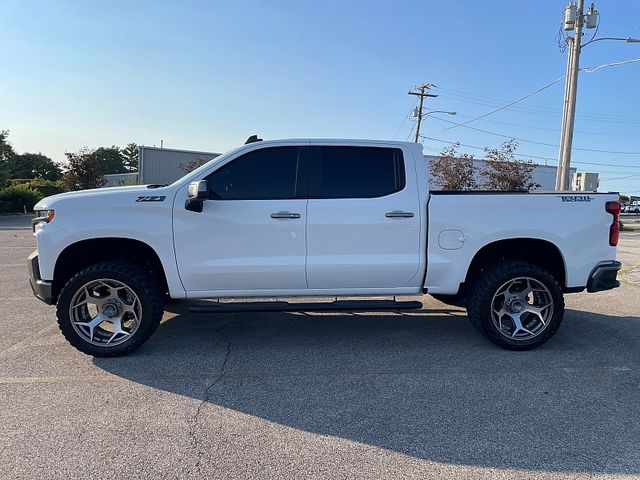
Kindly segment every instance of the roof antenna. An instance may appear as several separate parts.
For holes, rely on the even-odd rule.
[[[259,139],[257,135],[252,135],[246,140],[245,145],[248,144],[256,142],[262,141],[264,140],[260,138]]]

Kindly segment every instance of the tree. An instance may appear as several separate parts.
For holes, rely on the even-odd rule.
[[[136,143],[129,143],[121,152],[123,158],[123,162],[124,166],[127,171],[138,171],[138,165],[139,149]]]
[[[6,181],[9,177],[9,171],[8,162],[15,154],[11,145],[7,140],[9,134],[9,130],[0,130],[0,187],[3,186]]]
[[[443,149],[440,156],[430,161],[430,170],[431,176],[435,184],[444,190],[469,190],[477,188],[474,174],[473,155],[457,153],[461,143],[459,142]]]
[[[83,149],[76,153],[66,153],[68,162],[68,166],[62,180],[66,189],[69,191],[102,187],[106,182],[104,176],[94,152],[88,149]]]
[[[625,204],[629,203],[630,199],[629,196],[622,194],[620,194],[619,197],[619,201],[624,204]]]
[[[120,148],[114,145],[110,147],[100,147],[92,152],[90,153],[96,161],[98,166],[103,174],[107,174],[126,173],[127,171],[124,164],[124,160]]]
[[[518,144],[514,138],[505,142],[498,148],[485,147],[485,158],[483,167],[481,169],[481,174],[485,179],[483,187],[489,190],[516,191],[526,191],[540,187],[540,185],[532,181],[532,175],[535,165],[533,162],[516,159],[515,154]]]
[[[185,165],[186,164],[181,164],[179,168],[183,171],[185,175],[189,173],[210,161],[197,156],[195,158]]]
[[[42,178],[48,180],[59,180],[62,176],[62,172],[60,166],[55,163],[52,159],[40,153],[24,153],[19,155],[14,154],[7,162],[11,178],[31,179],[32,178]]]

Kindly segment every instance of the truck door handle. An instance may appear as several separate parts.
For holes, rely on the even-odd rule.
[[[408,212],[397,210],[396,210],[389,212],[385,213],[385,217],[390,218],[410,218],[414,217],[414,213],[412,212]]]
[[[285,211],[279,211],[281,212],[272,213],[270,216],[275,219],[296,219],[301,217],[302,216],[298,213],[294,213]]]

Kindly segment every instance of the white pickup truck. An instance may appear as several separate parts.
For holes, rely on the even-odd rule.
[[[77,349],[94,356],[114,356],[130,352],[148,339],[159,325],[165,300],[240,297],[387,296],[430,294],[443,302],[466,307],[471,323],[486,337],[503,348],[525,350],[545,343],[558,329],[564,313],[563,293],[606,290],[617,287],[618,195],[611,193],[522,193],[429,191],[428,170],[420,145],[401,141],[313,140],[254,141],[218,157],[168,186],[153,185],[87,190],[47,197],[37,204],[33,226],[38,248],[29,258],[30,282],[36,296],[49,304],[57,304],[57,318],[62,333]],[[324,303],[267,302],[263,303],[206,302],[192,307],[195,311],[309,310],[313,309],[360,310],[421,308],[420,302],[338,300]]]

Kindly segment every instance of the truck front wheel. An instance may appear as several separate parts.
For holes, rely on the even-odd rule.
[[[67,340],[79,350],[87,354],[99,357],[117,356],[128,353],[137,348],[151,336],[159,325],[163,312],[163,294],[150,273],[137,265],[122,261],[108,261],[91,266],[79,272],[68,281],[61,291],[57,305],[57,316],[60,329]]]
[[[468,299],[467,310],[471,322],[484,336],[501,347],[512,350],[527,350],[543,344],[557,332],[564,314],[564,301],[561,287],[553,275],[536,265],[521,261],[506,261],[489,267],[477,276]]]

